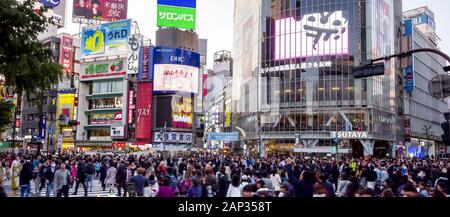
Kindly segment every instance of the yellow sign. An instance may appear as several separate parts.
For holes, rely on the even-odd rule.
[[[58,105],[57,120],[63,113],[67,118],[67,120],[73,120],[74,114],[74,110],[75,94],[71,93],[69,94],[59,94],[59,101]],[[74,146],[73,128],[71,127],[64,127],[60,130],[62,130],[63,140],[63,149],[66,149]],[[60,120],[59,122],[58,120],[58,130],[59,129],[61,128],[59,125]],[[57,132],[57,139],[59,135],[59,130]]]
[[[103,32],[99,29],[93,35],[87,38],[85,44],[85,48],[86,50],[90,50],[91,52],[95,52],[99,51],[103,48],[104,44],[104,36]]]

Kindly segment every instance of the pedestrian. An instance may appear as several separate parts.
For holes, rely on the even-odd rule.
[[[218,196],[221,197],[226,197],[228,190],[228,189],[230,182],[229,177],[226,173],[226,168],[222,166],[221,168],[220,166],[220,171],[218,179],[218,188],[219,188],[218,192]]]
[[[84,162],[84,160],[80,160],[78,164],[76,174],[77,174],[75,188],[73,195],[77,195],[79,186],[81,184],[83,188],[84,192],[84,196],[87,197],[88,195],[88,190],[86,186],[86,180],[87,176],[86,171],[86,166]]]
[[[54,174],[56,171],[56,163],[55,161],[51,161],[50,165],[48,167],[44,168],[43,175],[45,180],[46,188],[46,197],[50,197],[52,192],[53,192],[53,184]]]
[[[105,162],[103,161],[102,160],[101,166],[99,171],[100,177],[100,179],[99,180],[103,190],[104,192],[106,187],[105,181],[107,174],[107,167]]]
[[[243,187],[242,187],[240,182],[241,182],[240,178],[238,174],[234,174],[232,177],[232,180],[228,188],[227,194],[226,197],[242,197],[242,191]]]
[[[145,174],[145,169],[141,167],[137,169],[137,175],[131,177],[129,182],[134,184],[134,188],[138,197],[143,197],[144,195],[144,188],[148,186],[149,184],[149,179],[144,176]]]
[[[0,159],[0,186],[2,186],[4,181],[6,178],[6,177],[3,164],[3,160]]]
[[[270,176],[270,179],[272,182],[274,189],[274,191],[277,193],[280,189],[280,185],[281,187],[282,181],[280,175],[278,174],[276,169],[274,167],[274,170],[273,168]]]
[[[188,192],[187,197],[202,197],[202,188],[200,179],[197,177],[193,177],[192,180],[192,184],[189,189]]]
[[[129,163],[124,163],[126,162],[122,161],[117,169],[117,175],[116,180],[118,194],[116,195],[119,197],[123,196],[122,195],[122,191],[121,191],[123,188],[124,192],[123,197],[126,197],[127,193],[127,181],[128,171],[127,167],[129,167]]]
[[[313,188],[314,182],[314,177],[312,172],[310,171],[303,171],[300,177],[299,181],[298,181],[294,184],[295,194],[296,197],[305,197],[309,198],[313,197],[314,187]]]
[[[109,190],[109,194],[115,193],[114,186],[116,182],[116,177],[117,173],[116,164],[117,163],[113,162],[112,163],[109,168],[108,167],[107,174],[105,180],[105,184],[106,186]]]
[[[149,177],[148,188],[147,186],[144,190],[144,196],[147,197],[156,197],[159,191],[159,185],[154,174],[151,174]]]
[[[18,156],[12,161],[11,166],[11,189],[15,192],[19,187],[20,186],[18,176],[19,178],[19,173],[21,169],[20,157]]]
[[[91,158],[89,158],[85,168],[86,178],[86,185],[89,192],[92,192],[93,188],[93,179],[95,171],[95,168]]]
[[[169,184],[169,179],[167,177],[163,177],[161,180],[161,184],[159,188],[159,190],[156,196],[157,197],[175,197],[175,193],[173,189]]]
[[[68,197],[69,195],[70,175],[70,174],[69,170],[66,169],[66,165],[65,163],[61,163],[59,169],[55,172],[54,179],[54,187],[56,192],[56,196],[59,197],[63,197],[61,196]]]
[[[23,197],[29,197],[31,193],[31,187],[30,182],[33,178],[33,170],[32,165],[30,162],[30,160],[27,160],[23,165],[21,170],[20,173],[19,177],[20,191],[21,191],[20,196]]]

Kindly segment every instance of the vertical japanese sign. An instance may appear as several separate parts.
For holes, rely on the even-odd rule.
[[[129,100],[128,101],[128,124],[132,124],[133,122],[133,111],[135,108],[134,96],[134,92],[133,90],[129,90],[128,95]]]
[[[135,35],[133,35],[129,38],[128,43],[128,49],[127,68],[127,74],[138,74],[139,68],[139,56],[141,44],[140,38],[142,38]]]
[[[152,82],[145,82],[143,83],[137,83],[137,87],[136,114],[136,139],[143,140],[151,140],[152,122]]]
[[[73,72],[73,63],[74,55],[73,38],[69,36],[65,35],[63,35],[61,41],[61,48],[60,59],[64,72],[67,76],[71,76]]]
[[[412,93],[414,90],[414,71],[412,66],[410,66],[405,68],[405,90],[410,93]]]
[[[47,119],[47,115],[48,114],[44,113],[42,115],[41,121],[39,125],[39,138],[44,139],[46,134],[46,129],[47,129],[46,125]]]
[[[152,74],[153,64],[152,65],[153,62],[151,58],[152,52],[153,49],[151,47],[147,46],[141,48],[139,57],[140,61],[139,66],[139,70],[138,79],[142,81],[151,80],[152,80],[153,76]]]

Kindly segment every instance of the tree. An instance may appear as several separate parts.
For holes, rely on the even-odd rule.
[[[0,0],[0,7],[0,75],[3,75],[5,79],[5,85],[13,88],[20,99],[23,92],[27,93],[26,96],[37,95],[37,105],[40,117],[42,118],[43,93],[47,90],[61,78],[62,74],[62,68],[59,64],[55,63],[51,50],[43,45],[38,39],[38,35],[46,30],[48,24],[54,23],[50,18],[44,15],[49,9],[45,7],[35,7],[39,5],[38,0]]]
[[[431,137],[432,136],[434,132],[432,130],[432,126],[430,125],[423,125],[423,129],[422,129],[425,134],[427,141],[427,156],[429,156],[429,151],[431,144],[430,145]]]
[[[9,125],[11,121],[12,117],[12,111],[14,106],[13,103],[5,101],[4,99],[0,100],[0,132],[2,132],[5,130],[5,126]]]

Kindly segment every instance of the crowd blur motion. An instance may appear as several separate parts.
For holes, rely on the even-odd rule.
[[[357,159],[343,157],[338,160],[331,158],[314,158],[295,156],[270,156],[266,158],[235,156],[229,156],[218,154],[180,154],[176,155],[159,153],[133,154],[86,155],[80,154],[45,155],[5,153],[0,154],[1,163],[0,174],[0,196],[8,197],[4,184],[9,183],[12,191],[20,191],[20,197],[29,197],[45,191],[45,196],[68,197],[78,193],[78,188],[82,185],[84,196],[89,196],[94,180],[112,197],[249,197],[445,197],[450,196],[449,177],[450,162],[446,159],[395,159],[389,158],[381,159],[368,157]],[[69,195],[70,188],[75,188],[75,192]],[[30,192],[33,184],[35,192]]]

